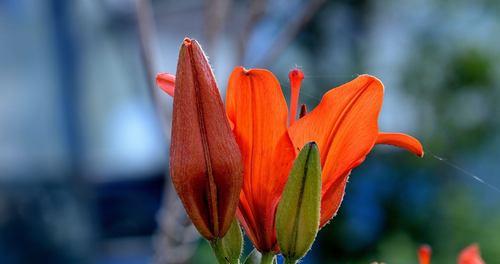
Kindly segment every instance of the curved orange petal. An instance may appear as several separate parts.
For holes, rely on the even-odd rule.
[[[174,96],[175,84],[175,75],[174,75],[167,73],[158,73],[156,77],[156,82],[159,87],[169,95],[173,97]]]
[[[242,153],[245,167],[243,188],[240,203],[239,215],[247,232],[258,249],[265,252],[274,249],[276,243],[274,227],[274,216],[276,204],[288,176],[289,168],[295,156],[293,146],[287,133],[287,119],[288,113],[286,103],[278,81],[270,71],[258,69],[246,70],[241,67],[236,67],[230,76],[226,99],[227,116],[233,125],[233,132]]]
[[[299,147],[310,141],[314,141],[319,145],[322,167],[323,193],[322,208],[327,208],[332,210],[322,210],[322,224],[333,216],[337,210],[342,198],[343,185],[350,170],[361,163],[374,145],[378,135],[378,126],[377,121],[383,99],[383,85],[377,78],[367,75],[361,75],[352,81],[331,90],[325,94],[320,103],[315,109],[297,121],[288,129],[294,146]]]
[[[247,198],[246,197],[245,192],[241,191],[240,196],[239,203],[237,213],[236,215],[244,229],[246,234],[250,239],[252,241],[255,243],[255,241],[259,241],[256,231],[257,221],[254,216],[252,210],[252,208],[249,203]]]
[[[320,228],[326,225],[336,214],[339,208],[344,196],[345,192],[345,188],[348,181],[349,172],[341,177],[340,176],[332,186],[336,186],[330,191],[328,193],[324,193],[322,198],[321,209],[320,224]]]
[[[380,132],[377,138],[376,144],[384,144],[391,145],[403,148],[411,152],[420,157],[424,157],[424,152],[423,148],[421,144],[418,140],[411,136],[401,133],[388,133]]]
[[[479,248],[477,244],[474,244],[467,247],[460,252],[458,259],[458,264],[483,264],[485,263],[483,259],[481,257]]]

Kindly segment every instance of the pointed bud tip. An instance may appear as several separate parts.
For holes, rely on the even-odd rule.
[[[244,75],[249,75],[250,74],[250,70],[246,69],[247,68],[242,67],[242,71]]]
[[[191,45],[193,40],[188,37],[185,37],[183,41],[183,45],[185,46],[189,46]]]
[[[315,141],[311,141],[307,143],[306,146],[312,149],[317,149],[318,147]]]

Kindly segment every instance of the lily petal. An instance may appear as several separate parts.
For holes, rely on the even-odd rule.
[[[323,191],[321,205],[320,228],[326,225],[336,214],[340,206],[344,196],[345,192],[345,188],[348,181],[349,173],[340,177],[339,177],[333,185],[336,186],[331,191],[325,194]]]
[[[175,75],[174,75],[167,73],[158,73],[156,77],[156,82],[159,87],[165,92],[169,95],[173,97],[174,96],[175,84]]]
[[[341,202],[347,176],[351,170],[362,162],[374,145],[378,136],[378,126],[377,121],[383,99],[383,84],[375,77],[368,75],[363,75],[326,93],[317,107],[312,111],[294,123],[289,129],[289,133],[295,147],[300,147],[311,140],[318,144],[320,151],[322,167],[323,195],[321,225],[325,224],[336,212]]]
[[[424,157],[424,151],[422,146],[420,142],[415,138],[405,134],[401,133],[388,133],[380,132],[377,138],[376,144],[384,144],[391,145],[403,148],[411,152],[420,157]]]
[[[278,81],[272,73],[266,70],[257,69],[247,70],[241,67],[236,67],[230,76],[226,99],[227,116],[233,125],[233,131],[243,156],[245,170],[242,194],[240,195],[239,218],[250,237],[258,249],[264,252],[273,250],[276,245],[274,222],[275,209],[288,175],[289,170],[295,156],[294,148],[287,133],[287,121],[288,113],[286,103]]]

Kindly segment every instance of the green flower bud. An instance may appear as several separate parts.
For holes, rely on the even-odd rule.
[[[319,151],[317,145],[313,142],[305,145],[294,162],[277,209],[276,224],[277,238],[280,250],[286,260],[286,263],[293,263],[303,257],[311,247],[318,231],[320,218],[321,192],[321,169]]]

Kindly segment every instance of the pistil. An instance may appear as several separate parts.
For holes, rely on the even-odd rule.
[[[289,72],[290,90],[291,88],[290,103],[289,122],[289,126],[291,126],[295,121],[297,112],[299,95],[300,91],[301,84],[304,77],[304,76],[303,72],[299,69],[298,68],[294,68]]]

